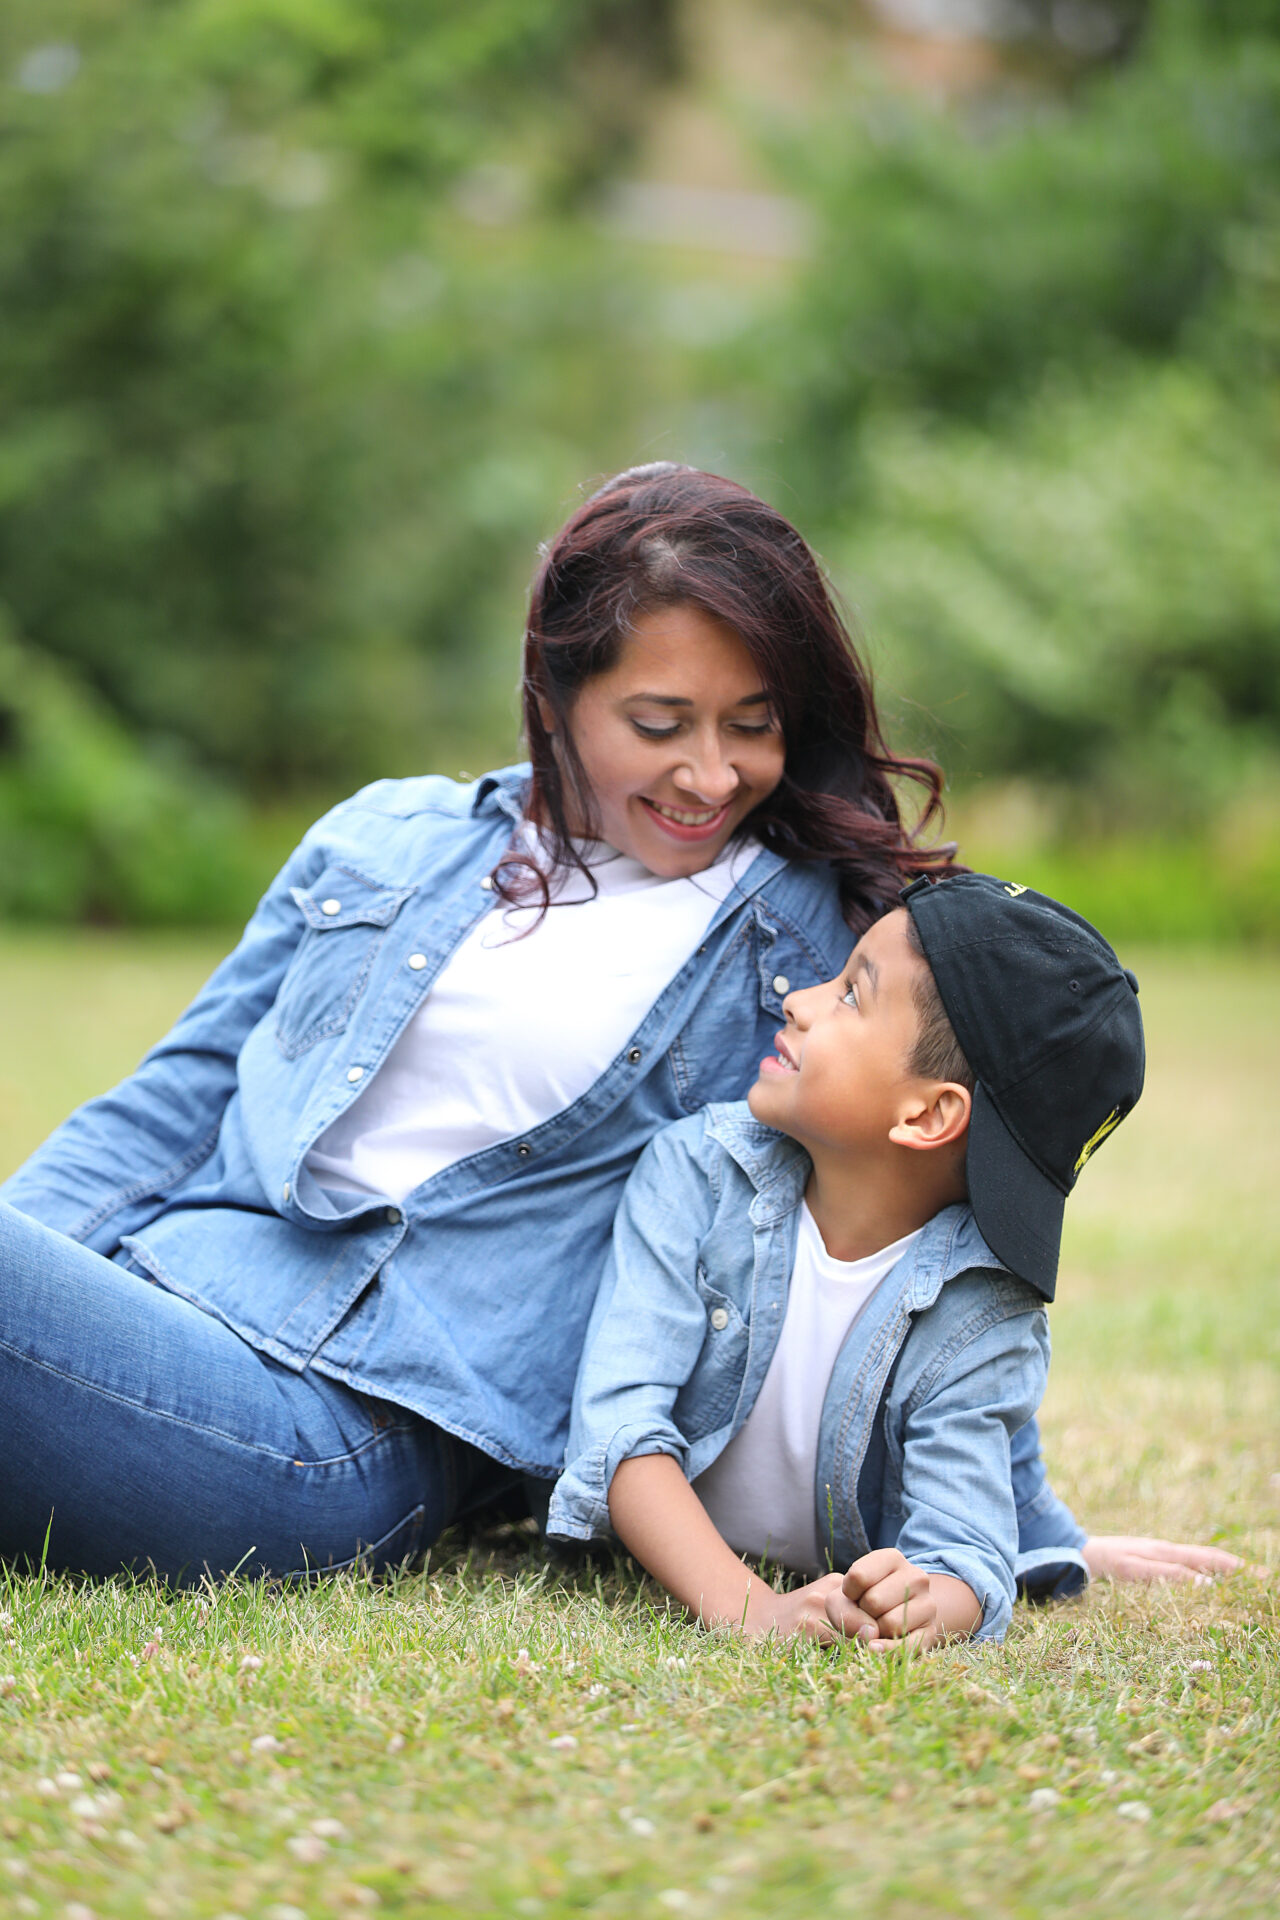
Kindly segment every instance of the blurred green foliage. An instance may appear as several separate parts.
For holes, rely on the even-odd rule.
[[[589,344],[616,292],[599,261],[553,212],[581,196],[626,146],[647,86],[670,66],[669,7],[639,0],[287,0],[11,0],[0,19],[0,418],[0,591],[27,643],[73,666],[142,735],[178,735],[207,764],[265,791],[304,781],[342,783],[420,761],[424,743],[456,734],[490,690],[471,679],[477,640],[514,613],[534,539],[584,469],[581,428],[619,400]]]
[[[1280,729],[1280,40],[1200,32],[1197,8],[1157,7],[1144,51],[1070,100],[999,124],[936,114],[874,91],[783,149],[783,165],[822,214],[823,243],[794,300],[777,315],[769,345],[784,471],[871,634],[884,681],[900,695],[899,725],[964,777],[1031,771],[1093,797],[1095,821],[1188,829],[1274,767]]]
[[[843,68],[827,109],[795,118],[744,110],[785,188],[805,203],[818,234],[811,258],[781,290],[629,245],[601,227],[599,192],[631,155],[656,92],[678,69],[685,19],[677,0],[9,0],[0,25],[0,684],[0,915],[158,920],[231,918],[249,902],[264,837],[311,802],[383,773],[479,764],[514,751],[516,629],[534,548],[596,473],[658,453],[730,468],[777,500],[813,538],[863,620],[896,739],[934,752],[964,781],[1035,778],[1044,857],[1111,886],[1168,930],[1280,935],[1280,841],[1273,802],[1280,759],[1280,0],[1117,0],[1111,52],[942,107],[878,81],[868,60]],[[1088,852],[1121,830],[1154,837],[1142,855]]]

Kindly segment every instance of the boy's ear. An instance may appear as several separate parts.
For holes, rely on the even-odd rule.
[[[969,1125],[972,1103],[970,1092],[959,1083],[933,1082],[923,1090],[914,1091],[903,1102],[897,1122],[890,1128],[888,1137],[891,1141],[912,1149],[932,1149],[953,1144],[963,1139]]]

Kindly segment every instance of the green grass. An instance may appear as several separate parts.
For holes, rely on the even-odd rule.
[[[145,1586],[9,1579],[0,1595],[0,1913],[68,1916],[413,1914],[800,1915],[878,1912],[898,1917],[1272,1913],[1280,1896],[1280,1605],[1274,1585],[1247,1574],[1200,1589],[1096,1591],[1081,1604],[1017,1617],[1003,1649],[955,1649],[909,1664],[796,1647],[750,1646],[687,1628],[626,1570],[548,1570],[534,1543],[516,1534],[438,1550],[425,1572],[383,1585],[346,1577],[302,1592],[247,1586],[172,1598]],[[1275,1275],[1280,1262],[1274,1099],[1280,1065],[1280,961],[1166,953],[1139,958],[1151,1058],[1145,1103],[1090,1166],[1071,1205],[1045,1428],[1057,1484],[1096,1527],[1216,1537],[1274,1569],[1280,1560]],[[0,944],[0,1171],[11,1165],[72,1102],[127,1068],[215,957],[207,944],[88,934],[8,937]]]

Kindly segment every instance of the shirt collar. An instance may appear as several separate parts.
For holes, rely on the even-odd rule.
[[[711,1106],[706,1109],[706,1130],[741,1168],[757,1191],[749,1212],[754,1225],[771,1225],[799,1208],[812,1164],[804,1150],[787,1136],[754,1119],[744,1103]],[[913,1309],[930,1304],[944,1283],[965,1271],[978,1267],[1000,1269],[1002,1265],[983,1240],[969,1205],[955,1204],[943,1209],[927,1222],[904,1258],[910,1265]]]

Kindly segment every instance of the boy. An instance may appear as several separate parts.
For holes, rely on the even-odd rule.
[[[713,1107],[657,1136],[626,1187],[577,1385],[566,1469],[552,1496],[548,1533],[583,1540],[611,1531],[703,1624],[927,1647],[953,1634],[999,1639],[1010,1620],[1018,1530],[1010,1475],[1010,1444],[1042,1398],[1064,1199],[1092,1151],[1133,1107],[1143,1087],[1143,1041],[1136,982],[1090,925],[1045,896],[980,874],[917,880],[857,944],[844,978],[787,996],[785,1027],[743,1106]],[[742,1564],[746,1552],[819,1577],[783,1595]]]

